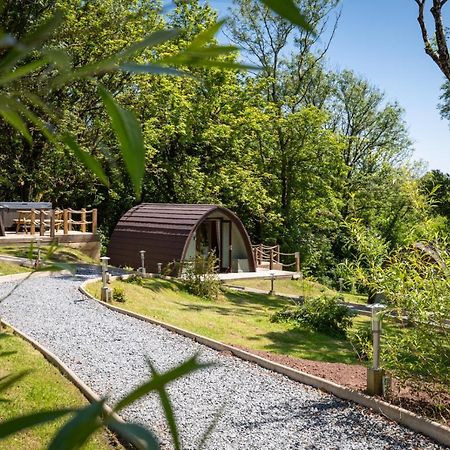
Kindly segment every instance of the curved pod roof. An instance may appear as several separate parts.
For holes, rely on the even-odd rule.
[[[111,264],[118,266],[129,266],[136,268],[141,266],[139,251],[145,249],[145,265],[148,272],[157,272],[157,263],[162,263],[163,267],[174,261],[181,261],[185,259],[188,246],[191,239],[200,225],[209,217],[216,212],[220,213],[227,217],[236,228],[240,234],[245,246],[249,263],[249,271],[255,271],[255,265],[249,236],[239,218],[232,212],[226,208],[220,206],[207,204],[178,204],[144,203],[132,208],[124,214],[117,224],[111,237],[108,254],[111,259]]]

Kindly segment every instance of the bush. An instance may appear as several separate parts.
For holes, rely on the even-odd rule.
[[[124,289],[119,287],[114,287],[113,290],[113,301],[123,303],[126,301],[126,298]]]
[[[355,314],[345,306],[340,304],[341,298],[338,296],[330,297],[323,295],[317,298],[307,299],[299,306],[285,308],[272,316],[271,321],[276,322],[286,322],[291,323],[325,333],[331,335],[345,336],[348,328],[352,325],[352,318]]]
[[[353,349],[357,355],[360,361],[368,361],[372,357],[373,349],[373,344],[372,331],[370,326],[362,326],[357,329],[348,332],[347,336],[350,343]]]
[[[184,285],[189,293],[210,300],[216,300],[221,290],[221,283],[217,276],[216,269],[217,263],[217,259],[214,253],[209,253],[206,258],[201,255],[197,255],[192,261],[184,265],[184,269],[182,274]]]
[[[125,279],[124,278],[124,282],[141,286],[144,284],[144,280],[142,276],[135,274],[133,274],[131,275]]]

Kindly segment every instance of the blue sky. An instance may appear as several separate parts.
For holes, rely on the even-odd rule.
[[[342,14],[339,26],[328,54],[328,67],[332,69],[351,69],[385,92],[388,100],[397,101],[405,110],[405,118],[415,149],[414,158],[427,161],[430,169],[437,169],[450,173],[450,135],[449,122],[440,118],[437,108],[443,76],[428,56],[424,54],[417,18],[417,6],[414,0],[341,0]],[[227,7],[231,4],[231,0],[211,0],[211,4],[220,11],[221,16],[226,15]],[[447,16],[447,25],[450,25],[450,4]]]

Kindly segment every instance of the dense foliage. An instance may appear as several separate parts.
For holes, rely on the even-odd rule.
[[[120,72],[104,73],[57,88],[48,89],[49,69],[40,68],[16,80],[12,87],[18,91],[32,89],[56,112],[51,123],[60,130],[70,132],[82,148],[101,162],[110,181],[109,190],[63,146],[56,146],[43,137],[40,129],[30,126],[31,141],[5,122],[0,122],[0,197],[9,200],[49,200],[60,207],[98,207],[101,224],[100,230],[106,241],[121,214],[138,201],[117,143],[108,123],[107,113],[98,94],[99,81],[121,105],[134,112],[142,126],[146,155],[141,200],[153,202],[215,202],[231,208],[242,218],[254,242],[281,243],[285,251],[301,251],[305,271],[320,277],[334,279],[336,263],[359,256],[346,246],[348,234],[344,221],[358,219],[394,247],[407,243],[409,230],[432,214],[445,214],[445,209],[428,209],[429,190],[418,183],[420,173],[407,162],[411,148],[400,106],[386,101],[383,93],[350,71],[334,73],[326,69],[326,53],[335,25],[334,10],[337,0],[302,0],[298,2],[317,32],[298,28],[267,11],[261,3],[250,0],[236,0],[226,35],[243,49],[242,58],[262,67],[261,71],[245,73],[216,67],[185,65],[190,78]],[[58,8],[65,14],[64,26],[53,31],[45,44],[48,51],[63,50],[68,53],[75,68],[97,61],[123,49],[143,36],[166,27],[180,27],[184,30],[175,38],[134,57],[136,64],[176,54],[216,21],[216,12],[199,1],[175,1],[175,8],[163,15],[157,2],[131,0],[90,2],[43,0],[36,3],[11,2],[1,13],[2,28],[21,38]],[[238,57],[231,54],[222,57],[224,66]]]
[[[317,298],[306,298],[300,305],[293,307],[288,307],[274,314],[271,319],[274,322],[288,322],[298,326],[308,328],[328,334],[338,336],[345,336],[349,327],[351,327],[354,314],[348,307],[342,304],[342,299],[338,296],[332,297],[324,295]]]

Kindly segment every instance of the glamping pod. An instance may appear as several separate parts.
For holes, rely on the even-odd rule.
[[[206,255],[211,251],[215,252],[218,259],[218,265],[221,272],[255,272],[255,264],[250,239],[240,219],[228,209],[216,205],[202,204],[177,204],[143,203],[131,209],[125,213],[116,226],[111,237],[108,253],[112,265],[119,266],[129,266],[136,269],[141,266],[140,251],[145,250],[145,265],[146,271],[156,273],[158,263],[162,263],[163,268],[174,261],[183,262],[191,260],[198,254]]]

